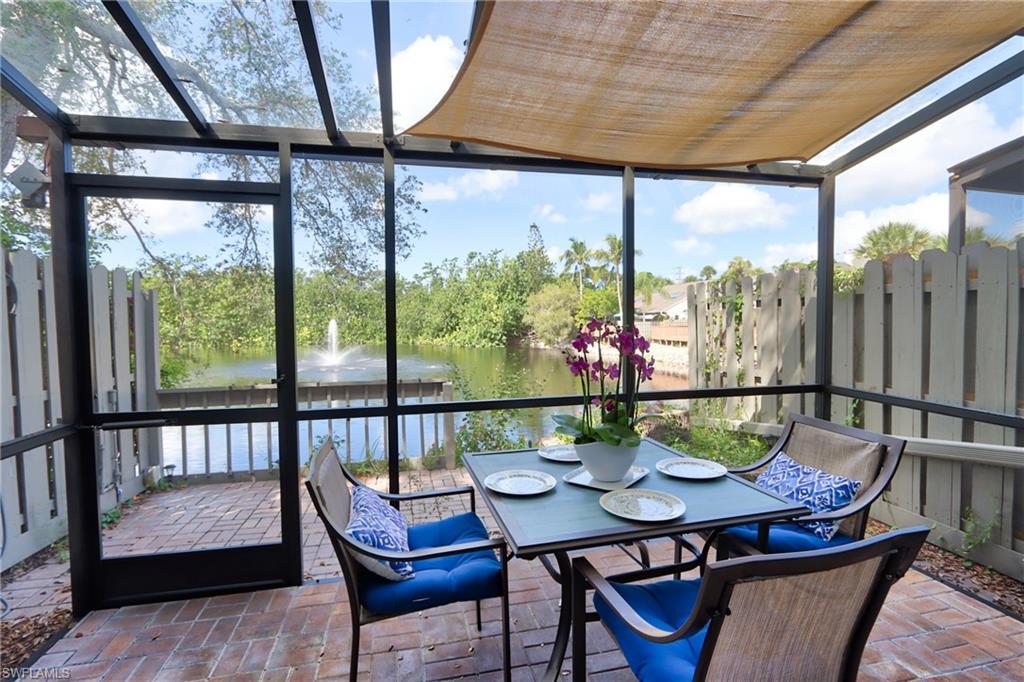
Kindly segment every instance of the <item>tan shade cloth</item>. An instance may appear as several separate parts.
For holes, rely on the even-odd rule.
[[[427,117],[408,130],[409,134],[481,143],[563,157],[634,166],[689,167],[744,164],[772,160],[806,160],[880,112],[1024,27],[1024,2],[973,0],[850,2],[831,0],[770,1],[594,2],[500,0],[484,5],[467,58],[446,97]]]

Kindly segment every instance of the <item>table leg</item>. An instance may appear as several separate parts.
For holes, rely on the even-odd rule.
[[[550,559],[544,555],[538,557],[549,573],[561,586],[561,601],[558,624],[550,658],[543,679],[548,682],[560,679],[560,673],[565,657],[572,628],[572,574],[571,563],[567,552],[555,552],[554,557],[557,563],[557,570],[552,564]]]

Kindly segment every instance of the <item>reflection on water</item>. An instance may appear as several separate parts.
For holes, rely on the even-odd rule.
[[[398,350],[398,374],[400,381],[433,380],[452,380],[456,374],[462,379],[456,383],[454,399],[481,399],[502,397],[500,386],[507,388],[507,376],[517,376],[515,396],[576,394],[579,385],[565,367],[561,354],[556,350],[529,348],[461,348],[437,346],[401,346]],[[204,473],[209,441],[210,471],[227,471],[227,452],[230,450],[232,471],[249,470],[250,448],[255,469],[276,468],[278,457],[276,425],[241,425],[194,427],[180,428],[163,428],[164,461],[176,465],[175,474],[183,473],[182,451],[188,459],[188,473]],[[363,345],[339,349],[332,347],[305,350],[297,361],[299,382],[351,382],[384,381],[386,376],[385,348],[381,346]],[[277,372],[273,356],[241,358],[235,357],[207,357],[205,367],[191,376],[187,385],[201,387],[269,383]],[[352,460],[384,457],[384,418],[371,418],[347,420],[333,420],[333,431],[341,453],[351,452]],[[406,417],[400,441],[404,455],[418,458],[435,443],[435,432],[439,446],[444,444],[443,416],[423,415],[422,427],[419,416]],[[535,442],[554,431],[550,416],[566,408],[520,410],[523,436]],[[315,447],[328,435],[327,421],[300,422],[300,459],[305,462],[310,446]],[[650,390],[686,388],[686,379],[661,373],[649,385]],[[464,415],[455,414],[456,427]]]

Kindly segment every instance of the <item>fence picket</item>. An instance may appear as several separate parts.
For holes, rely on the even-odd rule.
[[[780,383],[785,384],[795,384],[800,382],[801,374],[801,316],[800,275],[796,270],[787,270],[782,273],[779,294],[780,300],[779,325]],[[800,412],[801,394],[788,394],[781,396],[782,417],[785,418],[790,412]]]
[[[46,257],[43,261],[43,295],[44,321],[47,370],[46,374],[47,412],[47,421],[49,425],[56,425],[63,417],[59,379],[58,352],[59,343],[57,331],[54,292],[54,276],[52,259]],[[52,457],[51,488],[53,492],[53,517],[59,528],[58,538],[66,533],[66,490],[65,467],[63,441],[57,441],[51,445]]]
[[[750,276],[741,279],[742,305],[742,366],[744,378],[743,385],[750,386],[754,385],[755,368],[754,317],[753,280]],[[741,399],[743,404],[741,419],[748,420],[754,416],[756,401],[753,396],[746,396]]]
[[[923,277],[930,282],[931,293],[929,311],[929,355],[927,400],[952,404],[963,404],[963,378],[962,373],[964,314],[963,305],[966,289],[966,270],[957,255],[935,250],[922,252]],[[928,462],[926,473],[924,510],[928,517],[954,528],[960,528],[961,488],[961,466],[958,462],[933,459]],[[960,419],[933,414],[928,417],[927,437],[948,440],[962,440],[962,427]]]
[[[758,277],[761,302],[757,317],[759,352],[759,361],[758,372],[761,385],[774,386],[778,384],[778,329],[779,303],[776,277],[772,274],[763,274]],[[759,420],[768,423],[778,423],[778,398],[774,395],[765,395],[760,397]]]
[[[738,367],[738,360],[736,352],[736,282],[729,280],[725,286],[724,316],[725,336],[725,372],[726,380],[724,385],[728,387],[734,387],[738,385],[737,371]],[[738,401],[737,397],[728,397],[726,401],[726,413],[731,419],[737,416]]]
[[[965,366],[965,379],[972,379],[975,407],[1002,412],[1007,408],[1006,397],[1008,297],[1009,250],[989,247],[985,242],[967,245],[960,260],[966,260],[969,274],[976,272],[976,290],[969,297],[968,308],[976,323],[969,330],[968,346],[974,350],[967,357],[973,359],[973,367]],[[1015,472],[1005,468],[973,464],[965,473],[970,482],[970,497],[965,502],[964,513],[969,508],[978,518],[980,523],[997,522],[992,537],[999,537],[1000,545],[1013,546],[1012,478]],[[973,442],[1000,444],[1004,442],[1004,428],[976,422],[973,427]],[[1010,485],[1010,496],[1002,494],[1009,481]]]
[[[885,313],[885,277],[884,266],[881,261],[869,261],[864,268],[863,342],[862,381],[862,389],[879,393],[885,391],[884,373],[885,359]],[[881,404],[868,401],[864,406],[864,427],[870,430],[879,432],[884,431],[883,408]]]
[[[891,261],[892,294],[891,323],[892,392],[900,396],[920,398],[923,360],[922,341],[923,335],[922,324],[923,286],[921,264],[908,256],[898,256]],[[915,455],[905,454],[885,498],[891,502],[916,513],[921,513],[920,485],[921,475],[921,459]],[[890,412],[891,432],[898,435],[919,437],[921,433],[921,415],[915,410],[893,407]]]
[[[818,381],[815,373],[816,369],[817,315],[817,284],[815,270],[808,269],[803,272],[803,284],[804,290],[803,301],[804,323],[802,372],[801,380],[806,383],[814,383]],[[810,395],[805,395],[803,410],[804,414],[813,414],[814,408],[814,397]]]
[[[14,358],[18,394],[17,429],[20,436],[43,430],[47,425],[45,409],[47,397],[44,385],[44,351],[42,331],[43,318],[40,302],[43,283],[40,277],[40,260],[29,251],[22,250],[11,253],[11,274],[18,297],[14,318],[14,335],[16,352]],[[49,470],[45,447],[18,455],[22,477],[20,481],[22,525],[27,536],[22,540],[27,543],[34,534],[50,535],[50,542],[58,537],[59,525],[51,524],[53,504],[51,499]]]

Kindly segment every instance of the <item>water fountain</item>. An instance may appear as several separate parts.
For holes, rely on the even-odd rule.
[[[331,361],[332,364],[336,364],[338,359],[338,341],[337,336],[338,330],[336,318],[329,321],[327,332],[327,345],[328,357]]]

